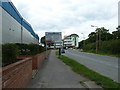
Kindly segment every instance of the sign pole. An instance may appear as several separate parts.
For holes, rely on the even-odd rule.
[[[45,44],[46,50],[45,55],[45,59],[47,59],[47,47],[46,36],[46,32],[45,35]]]

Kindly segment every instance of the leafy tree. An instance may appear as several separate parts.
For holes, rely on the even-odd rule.
[[[117,31],[113,31],[112,33],[113,37],[113,39],[120,39],[120,26],[119,26],[115,29],[117,29]]]
[[[79,41],[79,47],[77,48],[83,48],[84,41],[83,39],[80,43]]]
[[[97,41],[96,40],[96,33],[95,32],[91,32],[88,36],[89,37],[86,42],[87,44],[87,42],[90,43]]]
[[[96,29],[96,34],[97,32],[99,37],[100,34],[100,38],[98,37],[98,39],[100,39],[103,41],[111,40],[113,37],[113,35],[109,33],[109,30],[108,30],[103,27],[99,28]]]
[[[44,35],[41,39],[41,43],[45,45],[43,46],[47,45],[45,43],[45,37]]]
[[[41,39],[41,43],[44,44],[44,48],[46,46],[45,37],[44,35]],[[53,46],[55,44],[53,43],[47,43],[48,47]]]

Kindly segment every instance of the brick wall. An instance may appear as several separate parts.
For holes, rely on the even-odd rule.
[[[51,50],[49,50],[44,52],[43,52],[32,57],[32,60],[33,64],[32,62],[33,68],[32,66],[33,70],[38,69],[40,68],[42,64],[44,59],[45,59],[46,56],[47,58]]]
[[[25,59],[9,65],[5,67],[3,67],[2,74],[2,88],[25,88],[29,81],[31,80],[32,76],[32,59],[30,58],[25,58]]]
[[[32,78],[32,70],[34,70],[39,69],[43,62],[46,56],[47,58],[51,50],[48,50],[48,51],[38,54],[34,56],[21,56],[17,58],[22,59],[24,60],[22,60],[17,62],[9,65],[5,67],[2,68],[2,88],[25,88],[29,82]]]

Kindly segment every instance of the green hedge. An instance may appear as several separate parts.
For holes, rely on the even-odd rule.
[[[39,46],[41,45],[33,44],[15,44],[19,47],[19,51],[20,55],[34,55],[42,52],[45,51],[45,47]]]
[[[19,55],[19,51],[17,46],[14,44],[4,44],[6,45],[2,45],[2,66],[3,66],[13,63],[17,61],[17,56]]]
[[[120,55],[120,40],[111,40],[109,41],[102,41],[100,47],[98,48],[98,52],[101,52],[111,54]],[[96,47],[96,43],[91,43],[87,44],[84,48],[85,51],[88,51],[95,52]]]
[[[110,41],[106,41],[102,42],[100,50],[101,51],[108,53],[115,54],[120,54],[120,40],[112,40]]]
[[[33,44],[5,44],[3,45],[2,46],[2,66],[6,66],[7,65],[15,62],[18,61],[17,56],[24,55],[35,55],[39,53],[44,52],[46,50],[45,47],[39,46],[41,45]]]
[[[86,51],[87,50],[93,50],[93,52],[96,48],[96,44],[95,43],[91,43],[86,45],[82,48]]]

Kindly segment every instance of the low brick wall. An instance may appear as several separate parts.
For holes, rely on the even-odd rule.
[[[43,61],[47,56],[48,58],[49,53],[50,55],[51,50],[46,51],[39,54],[32,56],[19,56],[18,59],[24,59],[30,57],[32,58],[32,69],[35,70],[36,70],[40,68],[43,62]]]
[[[32,57],[32,63],[33,61],[32,65],[33,65],[32,69],[35,70],[40,68],[43,62],[43,61],[47,56],[48,58],[49,53],[50,55],[51,50],[49,50],[44,52],[43,52]]]
[[[32,58],[25,58],[25,59],[9,65],[5,67],[3,67],[2,72],[2,88],[25,88],[28,83],[32,78]]]
[[[19,56],[18,59],[24,59],[22,60],[21,60],[15,63],[9,65],[2,68],[2,88],[25,88],[29,82],[32,78],[32,70],[38,70],[42,64],[46,56],[47,58],[51,50],[47,50],[49,51],[46,51],[42,53],[38,54],[34,56]],[[1,83],[0,86],[1,88]],[[0,73],[1,75],[1,71]]]

